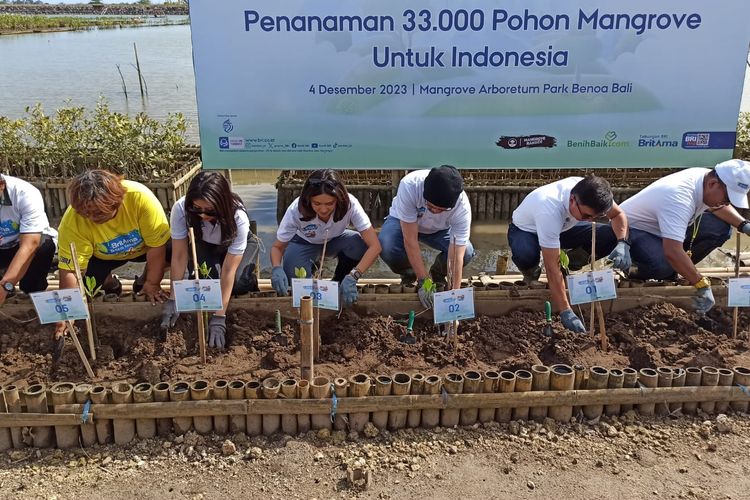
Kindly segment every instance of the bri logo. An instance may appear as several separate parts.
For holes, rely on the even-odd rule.
[[[5,220],[0,223],[0,237],[7,237],[19,234],[20,227],[18,223],[12,220]]]

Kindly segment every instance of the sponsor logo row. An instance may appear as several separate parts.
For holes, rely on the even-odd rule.
[[[716,149],[730,149],[734,148],[736,133],[715,131],[685,132],[680,139],[666,134],[642,134],[636,139],[626,139],[620,138],[615,130],[609,130],[600,137],[570,139],[560,142],[556,137],[542,134],[537,134],[517,136],[501,135],[494,144],[503,149],[544,148],[551,148],[561,145],[570,148],[627,148],[631,147],[648,148]]]

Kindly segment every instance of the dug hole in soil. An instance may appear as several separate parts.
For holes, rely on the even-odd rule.
[[[723,367],[750,366],[750,355],[745,334],[750,324],[750,313],[740,313],[740,339],[732,339],[732,313],[715,308],[707,319],[669,304],[659,304],[607,316],[608,352],[600,351],[597,338],[567,332],[559,322],[553,325],[555,333],[552,339],[541,335],[545,324],[542,313],[518,311],[501,318],[483,317],[461,323],[457,350],[438,331],[427,319],[418,318],[413,329],[418,341],[411,346],[398,340],[405,332],[406,318],[380,317],[362,317],[345,310],[339,319],[334,316],[321,318],[320,363],[315,365],[316,376],[345,377],[356,373],[389,374],[398,371],[444,374],[451,371],[528,369],[531,365],[560,363],[610,367],[707,366]],[[237,309],[228,315],[228,350],[209,349],[206,366],[199,363],[195,316],[184,313],[164,343],[160,341],[159,319],[144,321],[102,316],[96,316],[100,344],[97,361],[93,365],[98,381],[107,382],[127,381],[131,383],[205,379],[249,379],[299,377],[298,329],[296,322],[287,321],[282,328],[286,344],[275,337],[275,317]],[[38,325],[35,321],[22,324],[6,320],[0,338],[0,384],[54,383],[60,381],[86,381],[87,376],[70,338],[59,362],[53,362],[51,355],[54,325]],[[78,337],[86,345],[85,333]]]

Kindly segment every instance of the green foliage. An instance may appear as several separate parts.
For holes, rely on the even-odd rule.
[[[85,291],[87,296],[91,298],[95,297],[100,293],[101,289],[101,285],[97,286],[96,278],[92,276],[85,276]]]
[[[303,279],[306,278],[307,274],[305,268],[300,267],[300,268],[295,267],[294,271],[295,275],[295,277],[299,279]]]
[[[46,115],[41,104],[27,107],[25,117],[15,120],[0,116],[0,168],[26,178],[65,178],[73,176],[88,168],[105,168],[135,181],[151,181],[171,177],[185,168],[186,162],[192,159],[192,153],[186,152],[186,121],[181,113],[171,114],[162,122],[141,113],[132,116],[112,111],[104,99],[100,99],[92,113],[83,107],[69,106],[57,109],[54,115]]]
[[[559,258],[560,266],[566,273],[570,272],[569,268],[570,260],[568,254],[562,249],[560,249],[560,254]]]
[[[200,265],[198,269],[199,270],[199,274],[201,278],[206,279],[210,277],[211,271],[206,262],[205,261],[200,264]]]
[[[69,29],[86,29],[98,27],[113,27],[142,24],[144,21],[138,18],[118,17],[109,16],[105,17],[54,16],[30,15],[6,14],[0,14],[0,32],[9,33],[21,31],[64,28]]]
[[[427,278],[423,281],[422,285],[422,289],[429,293],[434,293],[436,289],[436,287],[432,279],[431,278]]]
[[[737,128],[737,133],[734,156],[736,158],[750,161],[750,112],[740,112]]]

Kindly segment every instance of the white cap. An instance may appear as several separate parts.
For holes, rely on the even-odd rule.
[[[729,199],[732,205],[736,207],[745,209],[749,208],[747,196],[750,189],[750,163],[739,159],[733,159],[715,165],[715,171],[721,181],[726,185]]]

